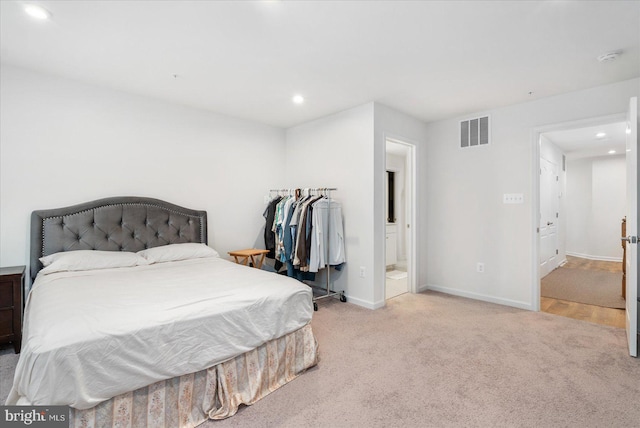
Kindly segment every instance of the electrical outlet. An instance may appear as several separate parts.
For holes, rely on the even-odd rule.
[[[361,278],[365,278],[365,268],[366,267],[362,266],[360,268],[360,276]]]
[[[485,269],[485,267],[484,263],[478,262],[477,265],[477,272],[480,273],[484,273]]]

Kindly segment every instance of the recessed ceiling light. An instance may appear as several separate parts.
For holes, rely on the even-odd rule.
[[[616,150],[610,150],[609,149],[608,154],[615,154],[616,152]]]
[[[602,138],[606,137],[606,133],[602,132],[600,132],[596,134],[596,138]]]
[[[298,94],[299,95],[294,95],[292,99],[293,103],[298,104],[302,104],[304,101],[304,97]]]
[[[49,11],[38,5],[32,4],[28,4],[24,6],[25,12],[30,16],[36,19],[43,20],[48,20],[53,15]]]

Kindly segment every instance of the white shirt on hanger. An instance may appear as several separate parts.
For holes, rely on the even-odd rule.
[[[313,204],[312,221],[311,252],[310,256],[309,269],[310,272],[316,272],[327,265],[338,265],[345,262],[344,239],[341,205],[340,202],[324,198],[317,201]],[[327,246],[328,248],[328,261],[327,258]]]

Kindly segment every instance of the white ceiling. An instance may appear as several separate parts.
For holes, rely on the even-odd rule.
[[[566,154],[568,159],[574,159],[590,157],[609,156],[609,150],[616,150],[615,155],[624,155],[626,152],[626,122],[616,122],[607,124],[574,129],[547,132],[543,134]],[[606,133],[605,137],[595,137],[600,132]]]
[[[371,101],[377,101],[428,122],[640,76],[640,1],[224,1],[34,1],[54,14],[49,22],[36,22],[23,12],[24,1],[0,1],[0,56],[1,62],[281,127],[288,127]],[[595,58],[604,52],[619,49],[624,52],[617,61],[600,64]],[[304,105],[294,105],[290,98],[298,92],[306,98]]]

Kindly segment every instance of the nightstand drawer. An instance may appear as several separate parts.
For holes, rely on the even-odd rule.
[[[13,314],[14,314],[12,309],[0,309],[0,336],[10,335],[14,334],[13,318]]]
[[[0,308],[7,307],[13,307],[13,282],[9,281],[0,281]]]

